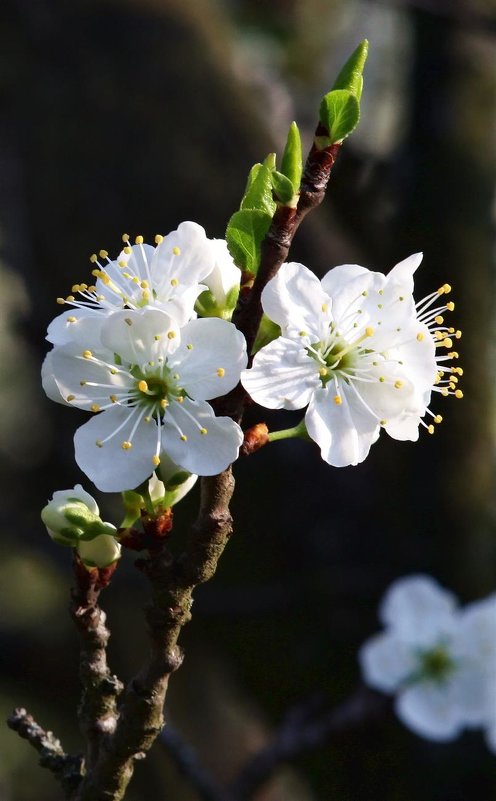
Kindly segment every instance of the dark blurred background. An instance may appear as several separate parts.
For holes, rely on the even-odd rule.
[[[53,491],[79,483],[93,489],[74,464],[72,434],[85,417],[45,399],[38,380],[47,324],[60,310],[54,299],[89,276],[88,255],[103,246],[116,256],[123,231],[151,238],[190,218],[202,224],[210,237],[223,237],[228,216],[237,208],[249,167],[275,148],[281,153],[289,123],[296,118],[309,145],[321,96],[329,90],[340,65],[363,37],[370,39],[361,124],[342,150],[324,205],[304,222],[290,255],[322,274],[337,263],[355,262],[384,271],[412,252],[425,251],[416,284],[419,299],[447,280],[454,288],[456,325],[465,331],[460,347],[465,399],[433,404],[445,419],[433,438],[422,434],[418,444],[392,442],[384,434],[362,466],[338,470],[323,464],[313,446],[299,442],[279,443],[236,465],[235,533],[213,581],[197,592],[193,620],[183,635],[187,661],[172,681],[168,702],[170,718],[219,780],[229,780],[249,754],[264,744],[288,707],[320,693],[327,703],[345,700],[359,680],[357,647],[378,628],[375,608],[392,579],[416,571],[429,572],[466,602],[496,590],[496,544],[494,494],[494,331],[493,204],[495,179],[496,11],[494,0],[274,0],[270,3],[242,0],[2,0],[0,11],[0,260],[1,482],[4,508],[0,552],[0,651],[3,662],[0,701],[3,718],[14,705],[25,705],[42,725],[55,731],[69,751],[81,748],[74,719],[78,699],[77,640],[67,613],[71,553],[52,544],[39,521],[39,511]],[[379,725],[317,749],[277,775],[256,801],[489,801],[496,797],[496,757],[488,753],[480,733],[469,733],[452,745],[419,740],[387,713]],[[111,668],[127,681],[147,649],[141,622],[147,587],[128,557],[103,598],[113,633],[110,648]],[[59,801],[62,796],[30,747],[5,728],[0,728],[0,801]],[[163,750],[158,745],[138,770],[128,801],[196,801]],[[175,511],[178,547],[195,514],[197,491]],[[114,497],[95,494],[106,516],[112,520]],[[271,421],[283,428],[292,424],[290,415]]]

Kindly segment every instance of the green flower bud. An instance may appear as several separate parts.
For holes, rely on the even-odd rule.
[[[102,534],[109,534],[116,530],[112,525],[101,520],[98,507],[94,499],[77,484],[73,489],[54,492],[52,499],[44,508],[41,513],[41,517],[52,539],[59,544],[74,547],[82,540],[90,540]]]
[[[180,501],[192,488],[199,477],[184,470],[177,465],[164,453],[162,453],[160,464],[157,469],[157,471],[160,481],[156,479],[158,484],[162,485],[164,493],[160,504],[166,508],[171,507]]]

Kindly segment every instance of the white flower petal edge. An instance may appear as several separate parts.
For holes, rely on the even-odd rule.
[[[440,686],[433,682],[413,685],[400,693],[396,700],[395,709],[398,716],[406,726],[421,736],[431,740],[440,741],[449,741],[455,739],[461,732],[463,728],[463,723],[458,709],[456,695],[450,685]]]
[[[456,621],[457,601],[454,595],[440,586],[430,576],[419,574],[398,579],[388,589],[380,605],[379,616],[382,623],[390,628],[396,635],[409,644],[427,646],[452,632]]]

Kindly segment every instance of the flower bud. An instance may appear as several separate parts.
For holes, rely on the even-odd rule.
[[[158,492],[163,488],[163,494],[160,498],[161,505],[168,508],[179,502],[191,489],[197,481],[198,476],[185,471],[176,464],[168,457],[166,453],[162,452],[160,464],[157,470],[158,476],[152,477],[149,484],[150,494],[154,502],[156,502]],[[155,477],[154,489],[151,485]]]
[[[90,540],[102,534],[108,534],[116,529],[109,523],[105,523],[100,519],[98,507],[94,499],[79,484],[72,489],[54,492],[52,500],[45,506],[41,513],[41,517],[52,539],[59,544],[74,547],[82,540]]]
[[[121,557],[121,546],[114,537],[108,534],[102,534],[89,541],[82,541],[78,544],[77,549],[78,555],[85,566],[89,567],[106,568]]]

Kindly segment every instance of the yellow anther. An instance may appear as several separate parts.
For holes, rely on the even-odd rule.
[[[220,367],[216,371],[217,376],[221,378],[224,377],[225,373],[225,369]]]
[[[449,348],[450,348],[454,345],[453,344],[452,340],[448,337],[442,341],[442,347]]]
[[[190,343],[186,345],[186,347],[188,350],[192,350],[193,348],[193,344]]]
[[[118,262],[118,266],[123,269],[123,268],[127,267],[128,262],[124,260],[119,260]]]
[[[441,376],[439,372],[438,372],[434,380],[434,384],[436,385],[439,384],[440,380],[441,380]]]
[[[75,399],[75,395],[71,394],[66,397],[67,402],[70,402]]]
[[[145,416],[144,418],[144,422],[146,423],[150,423],[151,421],[151,417],[149,416]]]
[[[167,333],[167,337],[170,341],[171,340],[175,338],[176,338],[176,332],[172,330]]]
[[[148,385],[146,381],[144,380],[140,380],[138,383],[138,387],[139,391],[143,392],[147,392],[148,390]]]
[[[143,290],[142,295],[142,297],[144,301],[148,301],[150,298],[150,291],[148,290]]]
[[[172,253],[177,256],[181,254],[181,250],[179,247],[175,246],[172,250]]]
[[[451,351],[453,352],[448,353],[448,357],[452,359],[458,359],[459,357],[459,353],[455,351]]]
[[[108,256],[108,251],[104,250],[106,249],[101,249],[99,252],[99,256],[102,258],[106,259]]]
[[[182,404],[183,402],[184,404],[184,397],[182,396],[176,396],[176,401]]]
[[[337,395],[333,398],[335,404],[337,405],[341,405],[342,404],[342,400],[341,396]]]
[[[421,332],[419,332],[416,336],[417,341],[422,342],[424,338],[424,334]]]
[[[387,424],[387,420],[383,419],[379,421],[379,423],[381,426],[385,426]]]
[[[86,380],[82,380],[79,382],[81,387],[85,386],[87,383],[87,381]]]
[[[129,236],[127,233],[124,233],[122,236],[122,240],[125,244],[126,243],[128,242],[130,237]]]
[[[57,297],[56,299],[56,303],[60,305],[66,304],[64,303],[66,302],[65,298],[61,297]]]
[[[140,283],[140,278],[137,276],[133,276],[131,280],[132,280],[133,283],[138,284]]]
[[[171,286],[176,287],[179,283],[178,279],[174,278],[173,277],[170,281]]]
[[[447,303],[446,302],[446,307],[449,311],[453,311],[455,308],[455,303],[451,301]]]
[[[455,333],[455,337],[456,339],[460,339],[462,336],[462,331],[460,330],[456,330]]]
[[[455,384],[458,383],[459,380],[457,376],[456,375],[452,375],[450,379],[451,383]]]
[[[450,381],[448,385],[449,389],[454,390],[455,390],[455,384]]]
[[[168,407],[169,403],[167,399],[166,398],[162,398],[160,401],[160,405],[162,409],[166,409]]]
[[[443,388],[442,390],[441,388],[441,394],[445,397],[447,397],[449,394],[449,390],[447,388]]]
[[[402,381],[398,379],[394,383],[394,387],[397,389],[399,389],[403,387],[403,381]]]
[[[321,307],[321,311],[325,313],[326,311],[327,313],[328,305],[325,303],[323,303]]]
[[[462,376],[464,371],[463,370],[461,367],[455,367],[450,369],[454,372],[461,376]]]
[[[112,403],[116,403],[118,400],[117,396],[113,394],[114,395],[110,395],[109,398],[110,399]]]
[[[124,318],[124,322],[129,326],[131,327],[133,324],[133,322],[131,318]]]
[[[71,291],[74,292],[79,292],[81,288],[79,284],[75,284],[71,287]]]
[[[118,371],[116,368],[111,368],[109,372],[110,372],[111,375],[116,375]]]
[[[378,292],[379,295],[383,295],[384,294],[384,290],[382,289],[381,288]]]
[[[365,289],[362,293],[362,296],[366,297],[368,295],[368,291],[366,290]]]
[[[121,446],[123,450],[130,450],[132,447],[132,443],[128,441],[123,441]]]
[[[90,359],[94,356],[93,355],[91,350],[85,350],[84,352],[83,350],[82,356],[86,359]]]
[[[95,403],[91,405],[90,410],[95,413],[100,411],[100,406],[97,404]]]
[[[92,270],[91,273],[94,277],[100,277],[100,270],[97,268],[96,268]]]
[[[155,234],[154,240],[157,245],[160,244],[163,240],[163,236],[159,234],[157,234],[156,236]]]
[[[97,254],[96,253],[92,253],[90,257],[90,262],[92,263],[96,263],[98,260]]]
[[[206,435],[208,432],[209,431],[205,428],[204,427],[200,428],[200,434],[202,435]]]
[[[455,394],[455,397],[459,399],[463,398],[463,394],[462,390],[458,389],[457,389],[454,394]]]
[[[123,248],[123,252],[128,255],[132,253],[132,248],[128,245]]]
[[[434,434],[435,430],[435,429],[434,425],[430,424],[427,429],[429,434]]]
[[[75,301],[75,297],[73,295],[69,295],[66,297],[66,301],[69,302],[73,302]]]
[[[66,318],[68,323],[73,323],[77,322],[77,318],[74,316],[70,316]]]
[[[444,332],[439,331],[435,331],[434,334],[435,339],[439,341],[440,341],[446,338],[447,334]]]
[[[434,318],[436,324],[440,325],[444,322],[444,318],[440,315],[439,315]]]
[[[96,446],[100,448],[104,447],[103,446],[103,442],[100,440],[96,440],[95,443]]]
[[[181,441],[186,442],[187,440],[187,436],[185,435],[181,435],[180,437]]]
[[[443,420],[443,417],[440,415],[436,415],[433,419],[436,424],[440,424]]]
[[[366,327],[365,332],[366,336],[369,337],[373,336],[374,332],[374,328],[372,327]]]
[[[158,466],[160,463],[160,459],[158,455],[154,455],[152,458],[152,463],[155,465],[153,466]]]
[[[91,293],[95,293],[96,291],[96,286],[92,285],[91,285],[87,287],[88,292]]]
[[[135,244],[138,245],[142,245],[144,241],[143,236],[139,235],[135,237]]]
[[[323,367],[319,369],[319,375],[322,377],[328,375],[328,369],[324,367]]]
[[[404,301],[405,297],[404,299],[404,296],[399,296],[399,301]]]
[[[447,294],[451,292],[452,286],[447,283],[446,282],[443,286],[443,292]]]
[[[378,380],[379,380],[379,382],[383,383],[385,382],[385,378],[384,376],[380,376]]]
[[[303,337],[306,336],[307,336],[307,332],[303,330],[299,332],[299,336]]]
[[[142,282],[141,280],[140,287],[143,289],[147,289],[149,286],[148,281],[144,280]]]

